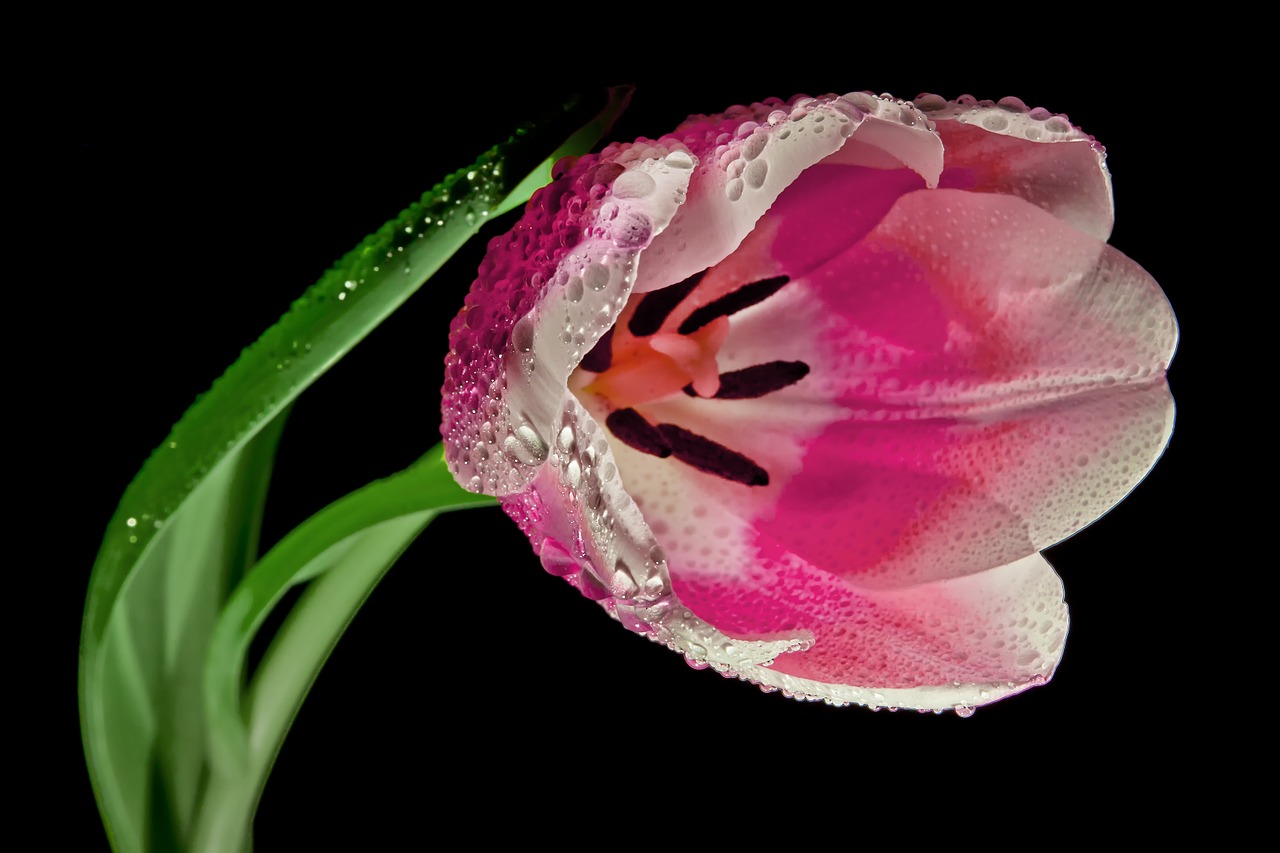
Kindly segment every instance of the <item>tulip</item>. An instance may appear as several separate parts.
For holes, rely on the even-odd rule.
[[[764,102],[690,119],[666,137],[616,145],[561,165],[510,232],[494,239],[451,333],[445,372],[442,431],[449,466],[464,488],[494,495],[527,535],[547,571],[565,578],[625,625],[705,666],[802,699],[963,712],[1049,680],[1061,658],[1069,621],[1062,583],[1040,551],[1083,529],[1123,498],[1153,466],[1170,438],[1174,406],[1164,377],[1178,336],[1174,316],[1160,288],[1143,269],[1106,243],[1112,227],[1111,187],[1102,146],[1062,117],[1009,98],[997,103],[923,95],[911,102],[855,93]]]

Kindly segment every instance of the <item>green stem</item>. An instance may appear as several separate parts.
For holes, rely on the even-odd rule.
[[[252,817],[266,779],[291,724],[325,660],[357,611],[394,561],[439,512],[493,504],[493,499],[459,490],[445,466],[440,445],[403,472],[360,489],[325,508],[288,535],[259,562],[232,594],[214,631],[206,664],[205,693],[209,722],[211,771],[190,849],[196,853],[223,853],[250,849]],[[290,587],[308,580],[310,584],[271,643],[242,703],[240,687],[249,645],[258,627]]]

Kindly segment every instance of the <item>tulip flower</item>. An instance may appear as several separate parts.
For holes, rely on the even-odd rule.
[[[668,136],[616,145],[562,164],[511,232],[494,239],[451,335],[445,373],[442,431],[449,467],[464,488],[496,496],[528,537],[546,570],[565,578],[624,625],[703,665],[803,699],[964,712],[1049,680],[1061,657],[1069,623],[1063,585],[1040,551],[1088,526],[1131,491],[1157,461],[1173,430],[1173,402],[1164,377],[1178,336],[1174,316],[1160,288],[1142,268],[1108,245],[1113,209],[1103,147],[1064,118],[1008,98],[997,103],[923,95],[911,102],[853,93],[759,103],[689,120]]]

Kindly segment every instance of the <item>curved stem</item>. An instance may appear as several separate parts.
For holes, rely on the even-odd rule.
[[[330,505],[290,533],[259,562],[232,594],[213,634],[206,663],[205,696],[209,721],[211,770],[191,850],[221,853],[249,849],[252,817],[267,776],[293,719],[323,664],[350,621],[390,566],[439,512],[494,504],[492,498],[464,492],[455,484],[444,463],[440,445],[404,472],[366,486]],[[309,581],[308,587],[269,646],[242,703],[240,687],[248,649],[256,630],[290,587]]]

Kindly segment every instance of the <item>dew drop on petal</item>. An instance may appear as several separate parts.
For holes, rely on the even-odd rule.
[[[931,112],[946,109],[948,105],[946,99],[937,94],[927,93],[923,93],[915,98],[913,102],[917,109],[927,112]]]
[[[580,302],[584,295],[584,289],[581,279],[574,277],[566,284],[566,294],[570,302],[576,304]]]
[[[613,185],[613,193],[615,197],[622,199],[642,198],[652,193],[656,188],[656,182],[650,175],[637,169],[633,169],[618,176]]]
[[[583,280],[587,286],[594,291],[601,291],[609,284],[610,276],[609,271],[602,264],[592,264],[583,273]]]
[[[503,441],[503,450],[509,457],[514,458],[526,464],[539,464],[547,459],[548,449],[533,427],[526,423],[520,426]]]
[[[516,323],[512,331],[512,344],[518,352],[529,353],[533,350],[534,334],[534,322],[528,315]]]
[[[1008,118],[998,113],[991,113],[982,118],[982,125],[987,129],[993,131],[1000,131],[1006,129],[1009,124]]]
[[[572,451],[574,443],[574,433],[571,426],[564,426],[558,435],[558,441],[561,452],[567,454]]]
[[[639,588],[634,576],[629,567],[623,560],[619,559],[615,562],[612,584],[613,593],[616,597],[625,598],[632,598]]]
[[[687,153],[679,150],[670,152],[666,157],[665,161],[668,166],[679,169],[691,169],[694,165],[694,159]]]
[[[1019,654],[1016,660],[1017,664],[1024,667],[1030,665],[1040,658],[1040,652],[1033,649],[1029,649]]]

